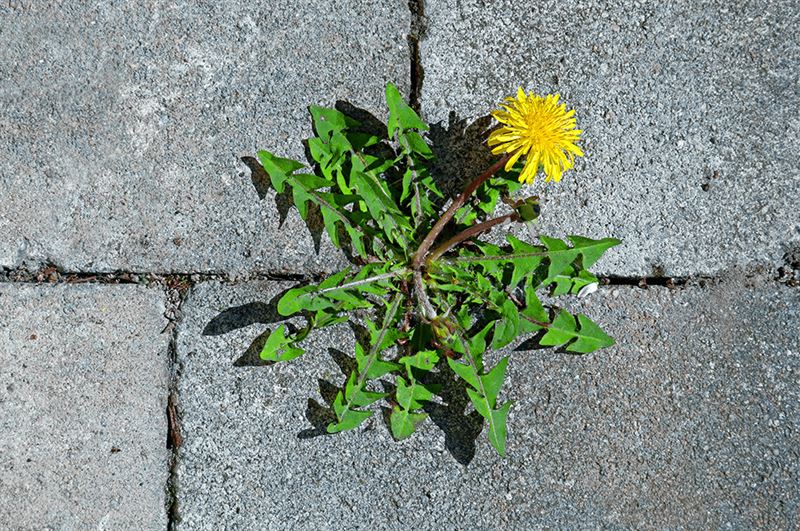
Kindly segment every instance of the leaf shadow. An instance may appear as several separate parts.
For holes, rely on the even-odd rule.
[[[281,297],[291,288],[287,288],[276,295],[268,302],[256,301],[228,308],[222,311],[208,322],[201,333],[202,336],[219,336],[255,324],[272,324],[286,319],[277,312],[277,304]],[[254,339],[247,348],[232,364],[237,367],[256,366],[268,366],[274,363],[260,359],[260,354],[271,332],[271,328],[267,328]],[[287,323],[288,328],[294,327],[291,323]]]
[[[318,378],[319,393],[324,405],[312,398],[308,398],[306,411],[305,415],[312,427],[301,430],[296,436],[300,439],[308,439],[320,436],[332,435],[326,431],[328,425],[336,421],[336,417],[332,407],[337,394],[342,388],[322,378]],[[356,367],[356,360],[338,349],[329,346],[328,352],[346,379]]]
[[[240,159],[250,170],[251,181],[260,200],[264,200],[272,187],[269,176],[261,164],[256,158],[249,156],[245,156]],[[314,204],[310,204],[308,214],[305,222],[313,241],[315,252],[319,254],[324,226],[322,215],[318,207]],[[282,193],[275,193],[275,203],[279,216],[278,227],[282,227],[294,203],[290,192],[286,190]]]
[[[457,462],[465,466],[473,460],[476,452],[476,441],[483,428],[484,420],[475,410],[465,415],[469,400],[466,390],[466,383],[457,377],[445,360],[441,360],[437,365],[438,371],[421,375],[420,381],[425,384],[441,385],[438,395],[444,403],[426,402],[423,408],[435,425],[441,429],[445,436],[445,447]]]

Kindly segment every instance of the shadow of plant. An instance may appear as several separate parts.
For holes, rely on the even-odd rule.
[[[491,123],[491,116],[481,117],[470,123],[465,119],[459,118],[456,113],[451,111],[446,125],[441,123],[431,124],[428,136],[431,143],[431,149],[435,157],[431,170],[439,188],[447,198],[453,198],[460,194],[467,182],[492,163],[492,155],[485,142]]]
[[[459,194],[465,184],[490,163],[492,155],[484,142],[492,119],[488,115],[471,122],[451,112],[447,123],[432,124],[427,136],[435,159],[431,167],[431,173],[438,188],[446,195],[443,203]],[[438,402],[427,402],[423,408],[435,425],[444,432],[446,449],[461,465],[467,465],[473,460],[476,450],[476,440],[483,428],[484,421],[476,411],[466,412],[470,401],[466,392],[466,384],[454,374],[443,358],[437,365],[435,371],[419,375],[421,383],[439,385]],[[308,397],[305,415],[311,427],[297,433],[298,438],[307,439],[328,434],[326,427],[336,419],[331,404],[356,365],[355,359],[338,349],[329,346],[328,353],[341,370],[344,380],[340,386],[319,377],[318,384],[320,401]],[[220,335],[255,323],[270,324],[285,320],[277,312],[276,305],[285,291],[266,303],[255,302],[226,309],[206,325],[202,335]],[[385,158],[393,149],[388,141],[385,124],[368,111],[344,101],[336,101],[335,108],[360,123],[358,130],[380,137],[382,141],[370,148],[380,152]],[[256,337],[242,355],[232,363],[237,367],[257,367],[273,364],[260,359],[260,353],[272,329],[268,329]],[[242,157],[242,161],[250,170],[252,183],[260,199],[265,199],[272,188],[269,177],[257,159],[253,157]],[[274,196],[280,224],[284,223],[293,204],[291,193],[285,192]],[[305,221],[314,240],[315,250],[319,252],[321,236],[324,228],[318,211]],[[395,390],[395,385],[385,379],[379,380],[391,403]],[[364,341],[365,329],[351,320],[350,325],[358,341]],[[385,406],[381,411],[388,426],[391,409]],[[316,167],[306,145],[306,156],[311,167]],[[387,175],[387,179],[400,179],[400,176]]]

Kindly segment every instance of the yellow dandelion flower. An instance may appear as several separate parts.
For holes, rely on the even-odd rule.
[[[512,154],[504,167],[508,172],[522,155],[526,155],[526,161],[519,178],[520,182],[531,183],[535,180],[539,167],[543,167],[547,181],[560,181],[563,172],[573,167],[575,156],[584,156],[575,143],[580,139],[581,130],[576,129],[574,110],[566,111],[566,104],[558,104],[559,98],[558,94],[541,97],[532,93],[527,94],[519,87],[516,98],[507,96],[498,110],[492,111],[492,115],[502,126],[491,133],[487,141],[493,154],[506,153]]]

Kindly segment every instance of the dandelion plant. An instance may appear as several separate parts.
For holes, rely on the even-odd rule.
[[[501,391],[509,359],[508,355],[489,368],[484,354],[491,349],[501,349],[522,336],[533,335],[542,346],[560,347],[573,353],[587,353],[613,344],[613,340],[586,316],[543,304],[538,294],[564,295],[592,289],[599,280],[587,270],[619,239],[570,236],[565,240],[538,235],[538,241],[524,241],[509,234],[504,245],[491,244],[483,238],[489,230],[511,223],[532,223],[540,214],[539,197],[518,197],[542,169],[546,180],[558,182],[581,153],[573,110],[568,111],[557,95],[542,97],[519,90],[516,97],[506,98],[492,115],[499,123],[486,140],[499,160],[473,178],[458,196],[449,201],[438,186],[446,176],[433,174],[434,155],[425,134],[429,127],[403,99],[394,85],[387,85],[388,120],[384,134],[366,130],[359,122],[335,109],[312,106],[310,110],[315,134],[307,142],[311,166],[261,150],[258,156],[277,193],[289,193],[303,220],[316,208],[332,243],[346,252],[352,265],[317,283],[294,287],[281,297],[276,308],[283,317],[303,317],[303,326],[282,324],[270,332],[260,356],[265,360],[286,363],[304,354],[303,342],[313,331],[351,319],[368,331],[356,344],[354,354],[356,365],[334,397],[328,433],[354,429],[373,414],[372,404],[384,400],[390,407],[389,428],[396,439],[408,438],[426,417],[425,404],[441,399],[427,372],[453,372],[453,377],[462,379],[472,407],[486,420],[488,439],[500,455],[506,454],[507,417],[514,391]]]

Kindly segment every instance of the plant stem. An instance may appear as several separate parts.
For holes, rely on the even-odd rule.
[[[455,199],[448,209],[433,226],[420,245],[413,258],[412,267],[415,271],[421,269],[426,255],[433,244],[446,225],[454,216],[456,212],[466,201],[468,197],[472,195],[479,186],[494,175],[509,159],[509,155],[506,155],[469,183],[462,193]]]
[[[437,314],[426,293],[421,271],[419,270],[415,270],[413,275],[414,283],[414,290],[416,294],[423,311],[423,316],[429,320],[436,318]]]
[[[409,271],[406,269],[402,269],[386,273],[385,273],[359,280],[354,281],[340,285],[326,288],[315,293],[319,295],[332,291],[348,289],[373,282],[392,278],[400,274]]]
[[[508,220],[517,220],[517,212],[513,212],[470,227],[455,235],[432,250],[425,263],[429,264],[454,247],[465,240],[469,239],[489,230],[493,227],[502,223]]]

